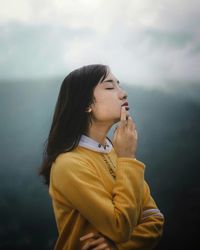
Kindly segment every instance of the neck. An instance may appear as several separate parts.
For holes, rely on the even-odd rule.
[[[105,146],[106,138],[108,132],[112,126],[113,125],[100,124],[94,123],[96,124],[92,124],[88,129],[86,135],[91,138],[93,139],[102,145]]]

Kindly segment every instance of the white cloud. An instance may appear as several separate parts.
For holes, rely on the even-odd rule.
[[[56,74],[65,73],[66,69],[70,70],[86,64],[95,63],[104,63],[110,65],[113,72],[121,80],[131,84],[143,84],[147,86],[158,85],[167,81],[193,81],[200,80],[198,69],[200,62],[200,51],[199,47],[200,41],[199,23],[200,15],[200,2],[196,0],[187,1],[175,0],[125,0],[97,0],[93,1],[87,0],[21,0],[15,1],[7,0],[0,12],[0,23],[4,31],[1,35],[4,45],[1,49],[2,57],[0,61],[1,67],[5,71],[12,67],[13,76],[18,77],[25,75],[30,76],[45,76]],[[21,56],[22,52],[27,55],[26,60]],[[21,62],[16,65],[12,64],[14,60]],[[27,60],[36,62],[27,64]],[[31,38],[27,40],[26,33]]]
[[[31,10],[30,2],[25,0],[14,1],[10,0],[5,0],[7,1],[1,0],[0,2],[1,6],[0,13],[0,20],[1,24],[3,22],[16,21],[27,22],[30,20]]]

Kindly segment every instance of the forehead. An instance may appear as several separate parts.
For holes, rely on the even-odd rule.
[[[111,79],[115,81],[119,81],[117,79],[112,72],[109,72],[109,73],[105,79],[104,80],[104,81],[108,79]]]
[[[119,80],[116,78],[112,72],[109,72],[109,73],[102,82],[100,80],[100,84],[105,84],[110,82],[112,82],[110,83],[115,82],[119,84]]]

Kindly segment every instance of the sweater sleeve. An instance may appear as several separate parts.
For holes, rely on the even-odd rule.
[[[163,214],[161,213],[152,197],[151,197],[149,188],[148,184],[144,181],[144,194],[142,211],[140,220],[139,224],[135,227],[131,236],[130,240],[124,243],[118,244],[116,244],[117,249],[120,250],[133,250],[131,249],[138,250],[149,250],[154,249],[154,248],[158,243],[162,235],[163,230],[164,218]]]
[[[66,157],[65,160],[56,161],[52,167],[51,172],[51,194],[56,199],[65,200],[69,203],[83,215],[97,230],[115,242],[125,242],[130,238],[133,230],[137,224],[141,211],[141,206],[143,194],[144,170],[144,164],[136,159],[122,157],[117,159],[116,180],[111,194],[106,190],[102,181],[93,167],[89,166],[86,162],[78,160],[72,157]]]

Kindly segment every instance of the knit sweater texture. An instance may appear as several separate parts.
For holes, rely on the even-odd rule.
[[[117,249],[122,250],[141,249],[145,250],[153,249],[158,242],[162,234],[163,229],[164,217],[158,208],[150,193],[150,189],[144,178],[145,164],[136,159],[125,157],[117,157],[113,147],[109,150],[100,152],[95,149],[94,145],[91,147],[80,145],[73,150],[60,154],[52,165],[50,177],[49,193],[51,197],[58,231],[58,238],[54,250],[80,250],[87,241],[81,242],[80,237],[91,232],[99,232],[103,234],[114,242]]]

